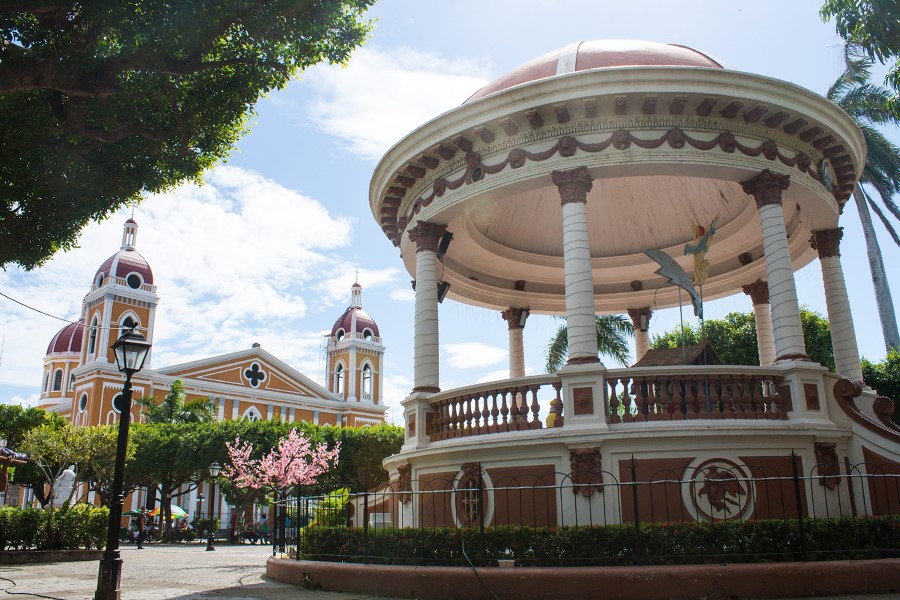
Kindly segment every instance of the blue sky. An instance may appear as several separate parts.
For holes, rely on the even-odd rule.
[[[368,183],[379,156],[410,130],[462,102],[482,85],[524,61],[574,41],[596,39],[638,39],[687,45],[712,55],[732,68],[786,80],[822,94],[841,71],[840,38],[818,16],[819,1],[700,2],[636,1],[628,3],[568,0],[423,2],[419,0],[382,0],[368,14],[377,21],[371,40],[355,53],[348,67],[316,67],[258,104],[252,128],[227,163],[209,173],[203,186],[185,185],[167,194],[147,197],[134,214],[140,225],[137,246],[153,267],[160,297],[153,360],[156,367],[242,349],[256,342],[312,377],[321,379],[320,341],[349,302],[350,288],[358,268],[365,306],[378,323],[387,349],[385,372],[387,402],[396,408],[412,385],[413,294],[396,248],[387,240],[369,212]],[[96,268],[118,248],[127,211],[85,229],[79,248],[58,256],[33,273],[11,268],[0,272],[0,291],[54,315],[75,320]],[[505,377],[507,366],[507,328],[498,313],[447,301],[441,305],[441,380],[443,389]],[[37,399],[42,357],[51,338],[63,324],[0,298],[0,336],[4,341],[0,373],[0,402],[33,402]],[[870,359],[882,359],[884,348],[856,209],[850,202],[841,218],[845,231],[842,256],[861,352]],[[527,373],[542,373],[546,342],[561,322],[548,317],[532,317],[525,331]],[[796,274],[800,301],[825,315],[821,273],[817,261]],[[877,224],[896,301],[900,301],[900,251]],[[752,308],[746,296],[741,294],[707,304],[708,319]],[[660,333],[678,324],[677,308],[655,314],[650,333]]]

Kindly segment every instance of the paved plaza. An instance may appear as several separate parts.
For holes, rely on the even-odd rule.
[[[273,553],[271,546],[240,545],[236,546],[217,546],[216,552],[206,552],[203,545],[168,545],[148,544],[140,552],[133,546],[122,547],[123,562],[122,595],[123,600],[155,600],[168,599],[201,600],[213,598],[279,600],[288,598],[302,600],[347,600],[376,599],[372,596],[311,591],[271,580],[264,576],[266,559]],[[0,566],[0,597],[41,598],[68,600],[92,600],[96,586],[99,561],[25,565]]]

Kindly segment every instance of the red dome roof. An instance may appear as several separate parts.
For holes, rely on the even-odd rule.
[[[685,46],[633,40],[603,40],[576,43],[547,53],[520,65],[481,89],[465,102],[469,102],[514,86],[577,71],[619,67],[656,66],[668,66],[724,68],[720,62],[703,53]]]
[[[152,271],[148,263],[137,251],[132,248],[125,248],[108,258],[99,268],[95,274],[94,279],[95,283],[98,276],[102,273],[105,279],[109,277],[113,268],[115,276],[125,278],[131,273],[135,272],[139,274],[145,284],[153,284],[153,276]]]
[[[84,321],[80,320],[79,322],[67,325],[54,335],[47,349],[47,355],[58,353],[80,353],[82,342],[82,332]]]
[[[372,330],[374,337],[380,337],[379,329],[373,318],[363,309],[359,307],[350,306],[335,323],[330,334],[334,337],[339,330],[343,330],[345,334],[354,333],[363,333],[367,328]],[[354,332],[353,328],[353,319],[354,313],[356,318],[356,327]]]

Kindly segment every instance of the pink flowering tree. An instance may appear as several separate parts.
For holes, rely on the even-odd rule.
[[[274,492],[277,499],[284,498],[290,489],[298,485],[310,485],[337,463],[340,447],[338,442],[331,451],[323,444],[313,446],[308,438],[299,433],[297,429],[293,429],[286,438],[282,438],[276,447],[259,459],[253,459],[253,445],[237,437],[233,443],[225,442],[230,463],[223,467],[221,475],[229,479],[232,489],[232,498],[239,509],[245,508],[255,499],[269,491]],[[238,510],[239,519],[243,516],[244,510]],[[242,523],[235,523],[234,526],[240,527]]]

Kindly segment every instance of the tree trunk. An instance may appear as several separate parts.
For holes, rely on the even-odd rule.
[[[891,294],[887,279],[882,256],[875,233],[864,193],[858,184],[854,189],[853,195],[855,200],[866,243],[867,251],[878,311],[882,328],[885,345],[888,352],[893,348],[900,348],[900,338]]]

